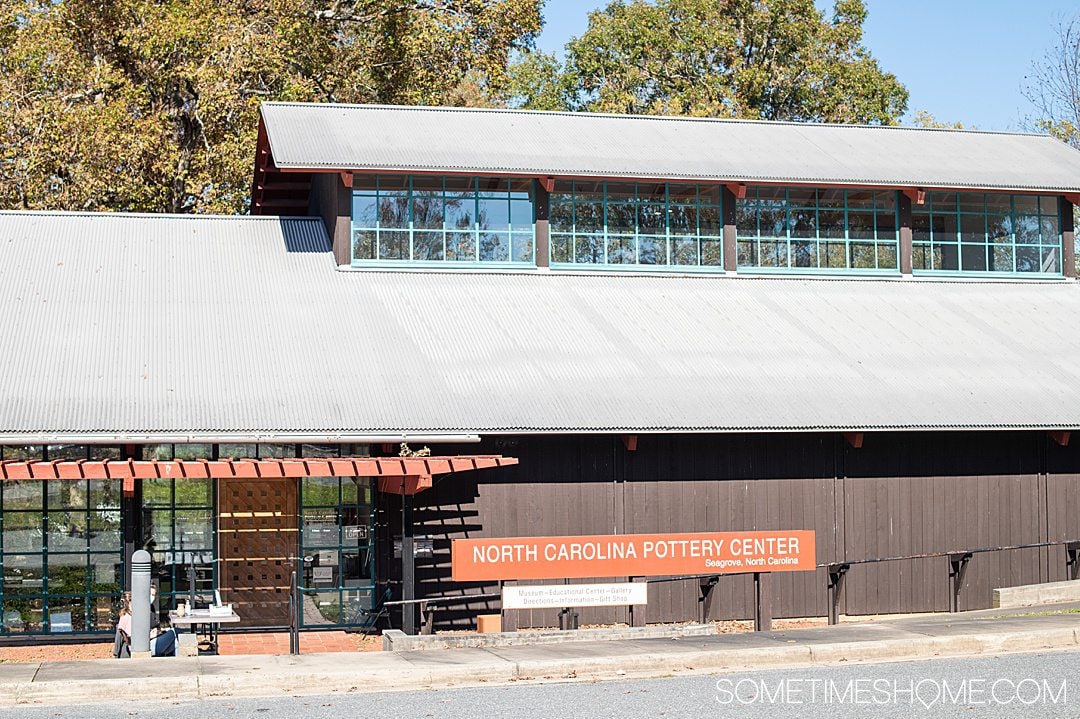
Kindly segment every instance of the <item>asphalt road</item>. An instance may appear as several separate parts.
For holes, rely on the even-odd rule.
[[[953,658],[894,663],[865,664],[718,675],[701,675],[605,682],[537,683],[430,691],[148,703],[140,706],[113,704],[0,707],[0,716],[24,719],[104,719],[114,717],[149,719],[202,719],[329,719],[338,717],[392,719],[408,717],[420,719],[509,717],[527,719],[699,717],[738,717],[742,719],[913,717],[1026,717],[1052,719],[1080,719],[1080,650],[974,658]]]

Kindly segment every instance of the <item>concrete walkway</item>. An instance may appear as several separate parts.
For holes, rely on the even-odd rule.
[[[73,701],[179,699],[221,696],[267,696],[291,694],[404,690],[526,681],[583,680],[657,676],[695,671],[717,672],[841,662],[902,660],[939,655],[966,655],[1080,647],[1080,603],[1021,610],[990,610],[952,615],[916,616],[822,628],[677,639],[652,639],[479,649],[270,656],[202,657],[121,661],[109,660],[0,665],[0,703],[69,703]]]

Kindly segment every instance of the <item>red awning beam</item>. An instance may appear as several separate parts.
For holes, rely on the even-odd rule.
[[[277,478],[323,476],[391,477],[400,479],[406,477],[429,478],[433,475],[517,465],[517,458],[494,455],[474,455],[468,456],[381,458],[336,458],[326,459],[304,458],[289,459],[181,460],[27,461],[8,460],[0,462],[0,480],[97,479],[212,478]]]

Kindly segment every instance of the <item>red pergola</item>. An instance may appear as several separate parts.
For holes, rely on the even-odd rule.
[[[517,465],[517,458],[491,455],[433,457],[246,459],[224,460],[150,460],[0,461],[0,480],[47,480],[122,479],[125,491],[132,491],[135,479],[176,478],[294,478],[320,476],[377,477],[379,491],[410,495],[431,487],[433,475]]]

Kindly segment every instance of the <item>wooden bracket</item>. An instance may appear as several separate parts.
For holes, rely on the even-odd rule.
[[[638,438],[637,435],[623,435],[622,439],[627,451],[632,452],[636,451]]]
[[[846,432],[842,434],[844,438],[854,449],[860,449],[863,445],[864,437],[864,433],[860,432]]]
[[[926,200],[926,191],[921,188],[903,188],[902,193],[912,200],[912,202],[918,205],[924,205]]]
[[[725,186],[737,199],[745,199],[746,195],[746,185],[743,183],[726,183]]]
[[[555,177],[541,177],[537,179],[546,192],[550,193],[554,191]]]
[[[1048,433],[1052,440],[1062,447],[1068,446],[1071,434],[1069,430],[1050,430]]]
[[[353,188],[353,172],[341,172],[340,175],[343,183],[345,187],[349,188]]]
[[[1076,193],[1068,193],[1063,195],[1064,199],[1070,203],[1074,205],[1080,205],[1080,194]]]

